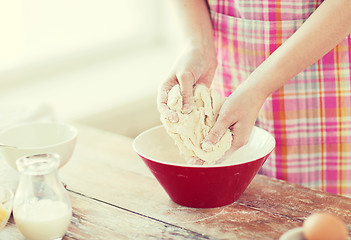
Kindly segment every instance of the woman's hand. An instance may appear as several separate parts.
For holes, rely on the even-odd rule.
[[[248,81],[245,81],[226,99],[220,111],[216,122],[209,134],[203,141],[202,148],[206,150],[212,149],[212,146],[218,142],[228,128],[231,130],[233,137],[231,149],[225,154],[228,155],[247,143],[261,107],[266,99],[266,95],[255,86]]]
[[[178,118],[177,114],[167,106],[168,97],[168,93],[174,85],[179,84],[180,86],[181,94],[183,98],[183,113],[189,113],[192,111],[194,102],[193,95],[193,88],[195,84],[201,83],[209,87],[212,82],[217,65],[217,64],[214,46],[208,47],[190,47],[180,56],[173,68],[170,75],[160,86],[158,94],[158,109],[162,117],[167,119],[172,122],[177,122]]]
[[[175,84],[180,84],[181,94],[183,98],[183,113],[190,113],[193,108],[193,86],[197,83],[204,83],[208,88],[211,84],[217,64],[215,48],[213,40],[213,31],[209,11],[206,0],[194,0],[190,1],[186,0],[173,0],[171,2],[174,9],[179,18],[180,27],[183,37],[186,49],[175,64],[169,76],[159,88],[158,97],[158,109],[160,112],[162,117],[174,122],[178,122],[178,117],[176,113],[168,108],[167,103],[168,97],[168,93]]]

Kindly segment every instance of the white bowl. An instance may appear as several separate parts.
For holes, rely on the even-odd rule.
[[[36,122],[32,123],[22,124],[7,128],[0,132],[0,144],[6,145],[8,146],[0,146],[0,151],[3,155],[7,163],[13,168],[17,170],[16,160],[21,157],[35,154],[50,153],[57,153],[60,157],[60,168],[67,163],[71,157],[75,146],[78,133],[76,129],[72,126],[64,123],[52,122]]]

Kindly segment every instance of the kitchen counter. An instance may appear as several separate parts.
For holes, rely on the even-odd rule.
[[[67,240],[88,239],[100,240],[125,239],[244,239],[278,239],[286,231],[301,226],[304,220],[313,212],[324,211],[330,212],[338,216],[347,223],[349,230],[351,229],[351,199],[319,191],[260,175],[257,175],[244,193],[237,202],[224,207],[205,209],[187,208],[172,202],[168,196],[139,157],[132,148],[133,139],[77,124],[79,134],[77,146],[70,162],[59,171],[60,179],[66,184],[73,207],[73,217],[68,231],[63,239]],[[0,158],[0,184],[15,188],[18,180],[18,173],[8,168]],[[24,239],[14,223],[13,217],[0,233],[0,239],[13,240],[20,240]]]

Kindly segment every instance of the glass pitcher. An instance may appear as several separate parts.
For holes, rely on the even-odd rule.
[[[13,212],[14,219],[17,226],[23,235],[29,240],[54,240],[62,239],[66,232],[70,223],[72,215],[72,207],[67,192],[58,178],[57,170],[59,165],[60,159],[58,155],[49,153],[50,154],[40,154],[23,157],[18,159],[16,163],[21,174],[18,187],[15,194]]]

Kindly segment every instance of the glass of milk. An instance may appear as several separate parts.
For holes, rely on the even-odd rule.
[[[49,153],[47,154],[40,154],[23,157],[18,159],[16,163],[21,175],[14,200],[13,213],[14,219],[17,226],[26,239],[31,240],[55,240],[62,239],[66,232],[71,221],[72,213],[72,207],[67,192],[59,180],[57,172],[60,160],[58,154]]]

